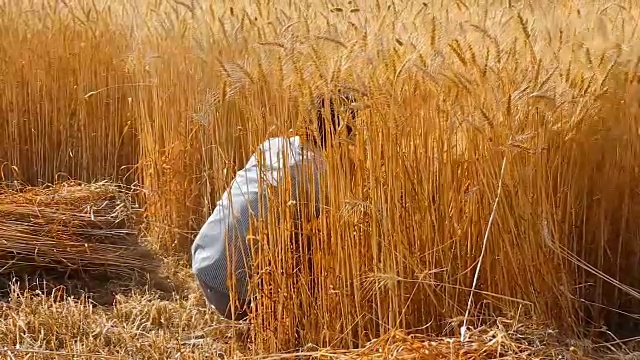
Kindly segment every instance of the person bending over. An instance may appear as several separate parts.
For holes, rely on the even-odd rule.
[[[356,113],[354,106],[355,99],[351,94],[342,92],[335,95],[316,97],[316,131],[309,139],[301,136],[271,138],[262,143],[244,167],[237,174],[218,202],[216,207],[199,232],[192,246],[192,269],[208,304],[214,307],[218,313],[230,320],[244,320],[248,315],[248,294],[247,289],[251,266],[249,245],[246,239],[251,220],[266,220],[268,202],[266,187],[281,187],[286,182],[279,176],[286,166],[292,188],[296,189],[300,166],[303,161],[318,165],[313,167],[316,199],[320,196],[318,175],[322,168],[324,151],[339,138],[339,134],[346,132],[347,137],[351,135],[352,127],[348,122],[355,121]],[[235,284],[232,291],[228,283],[230,272],[232,280]],[[319,215],[319,201],[317,200],[314,214]],[[239,300],[232,305],[232,298]]]

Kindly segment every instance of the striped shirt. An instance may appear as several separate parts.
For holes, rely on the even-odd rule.
[[[292,201],[298,201],[297,180],[301,175],[301,162],[311,163],[315,186],[315,215],[319,216],[320,202],[319,174],[323,169],[322,158],[315,153],[303,149],[300,137],[289,138],[271,138],[260,145],[257,152],[249,160],[243,169],[239,170],[230,186],[223,194],[216,207],[199,232],[192,246],[192,272],[205,284],[216,290],[229,293],[228,279],[229,265],[231,264],[235,273],[235,287],[240,298],[247,299],[247,282],[251,268],[251,253],[246,239],[251,220],[266,219],[269,203],[266,190],[267,186],[278,186],[284,180],[282,176],[285,171],[291,182]]]

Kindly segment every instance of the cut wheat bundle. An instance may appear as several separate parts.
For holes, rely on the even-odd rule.
[[[78,273],[83,275],[98,274],[122,278],[149,271],[155,266],[148,253],[138,242],[138,224],[137,215],[140,211],[133,201],[130,193],[116,185],[105,182],[89,184],[71,181],[50,186],[13,188],[0,188],[0,275],[12,274],[17,275],[38,271],[49,272]]]
[[[441,337],[410,334],[406,331],[397,329],[391,330],[382,336],[367,343],[365,347],[354,349],[308,349],[298,352],[265,355],[254,358],[264,360],[280,360],[301,358],[334,359],[365,359],[369,360],[388,359],[418,359],[422,360],[451,359],[463,360],[470,359],[581,359],[586,360],[608,358],[619,358],[621,349],[611,346],[605,347],[586,341],[564,339],[555,331],[532,320],[521,322],[497,317],[492,324],[471,330],[467,339],[462,342],[459,337]]]

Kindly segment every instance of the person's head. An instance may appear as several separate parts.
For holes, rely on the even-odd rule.
[[[317,124],[318,144],[322,149],[326,149],[330,143],[335,144],[336,139],[342,139],[350,137],[353,131],[353,124],[356,121],[357,111],[355,107],[356,100],[354,95],[345,91],[340,91],[334,94],[316,96],[315,102],[316,108],[316,120]]]

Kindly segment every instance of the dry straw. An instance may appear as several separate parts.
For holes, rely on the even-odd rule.
[[[154,270],[154,263],[144,249],[138,242],[139,210],[127,192],[116,185],[104,182],[89,184],[74,182],[62,182],[52,186],[0,188],[0,274],[18,276],[37,272],[80,275],[85,278],[94,278],[105,275],[122,280]]]
[[[570,343],[560,338],[555,334],[550,332],[548,328],[540,327],[531,321],[527,325],[517,324],[497,318],[497,324],[472,330],[468,334],[467,340],[463,342],[453,338],[439,337],[432,337],[421,335],[410,335],[403,331],[392,331],[368,343],[363,348],[346,350],[324,349],[287,354],[275,354],[253,357],[253,359],[268,360],[295,359],[303,357],[321,359],[361,359],[365,360],[400,359],[432,360],[447,359],[465,360],[476,359],[503,359],[507,360],[526,359],[571,359],[582,360],[599,358],[606,354],[593,352],[586,344]]]

